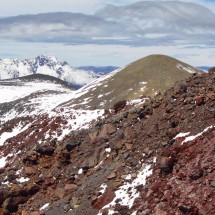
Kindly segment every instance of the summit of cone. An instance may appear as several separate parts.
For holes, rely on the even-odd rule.
[[[115,103],[121,100],[134,100],[139,99],[145,97],[153,97],[158,94],[163,92],[173,86],[176,81],[179,81],[189,77],[194,73],[199,72],[199,70],[189,65],[168,56],[162,55],[150,55],[134,62],[128,65],[122,69],[119,69],[83,87],[78,93],[80,95],[62,105],[67,107],[69,106],[79,108],[85,108],[89,109],[100,108],[108,108],[112,107]]]

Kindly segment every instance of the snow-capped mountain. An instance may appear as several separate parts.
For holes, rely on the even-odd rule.
[[[90,71],[82,70],[71,67],[67,62],[60,62],[56,57],[52,56],[45,56],[41,55],[33,59],[20,60],[16,59],[0,59],[0,80],[21,77],[28,75],[37,74],[43,74],[53,76],[65,81],[75,86],[79,87],[84,85],[100,77],[100,75],[95,73],[96,72]]]

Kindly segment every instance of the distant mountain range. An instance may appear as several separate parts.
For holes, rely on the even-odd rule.
[[[48,56],[40,55],[35,58],[31,59],[22,60],[14,59],[7,59],[9,58],[0,59],[0,80],[23,77],[27,75],[38,74],[42,74],[52,76],[60,79],[68,83],[77,89],[89,83],[94,81],[98,78],[109,73],[119,69],[119,67],[113,66],[81,66],[76,68],[71,66],[66,62],[60,62],[56,57],[52,56]],[[205,66],[201,66],[197,68],[204,71],[208,71],[209,67]]]
[[[202,66],[198,66],[197,68],[206,72],[211,68],[213,67]]]
[[[88,71],[92,71],[98,74],[104,75],[109,73],[115,70],[119,69],[119,67],[113,66],[102,66],[104,67],[100,66],[79,66],[81,67],[77,67],[77,69]]]
[[[101,76],[101,74],[97,74],[96,72],[89,70],[83,70],[72,67],[66,62],[60,62],[56,57],[52,56],[45,56],[41,55],[33,59],[20,60],[14,59],[0,59],[0,80],[7,79],[22,77],[28,75],[36,74],[40,74],[49,75],[60,79],[67,82],[72,85],[78,87],[78,88],[90,82],[91,82]]]

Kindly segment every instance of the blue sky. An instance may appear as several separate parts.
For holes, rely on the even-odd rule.
[[[0,19],[0,57],[3,58],[9,57],[23,59],[36,57],[41,54],[54,55],[63,61],[66,60],[73,66],[92,65],[96,65],[100,66],[109,65],[123,66],[133,61],[150,54],[165,54],[179,59],[195,66],[203,65],[214,66],[215,48],[215,2],[210,0],[168,1],[143,1],[137,4],[135,0],[39,0],[35,1],[29,0],[0,0],[0,11],[1,17],[7,17],[28,14],[35,14],[55,12],[72,12],[69,14],[55,14],[33,16],[15,17],[11,19]]]
[[[0,3],[0,12],[1,16],[10,16],[24,14],[38,13],[47,12],[65,11],[70,12],[78,12],[88,14],[92,14],[97,10],[103,7],[107,4],[111,4],[120,6],[121,5],[131,4],[139,1],[135,0],[50,0],[39,0],[35,1],[31,0],[1,0]],[[180,0],[183,2],[191,2],[205,6],[209,8],[214,11],[215,11],[215,4],[214,0]],[[155,0],[147,0],[150,1],[157,1]],[[172,0],[175,1],[177,0]]]

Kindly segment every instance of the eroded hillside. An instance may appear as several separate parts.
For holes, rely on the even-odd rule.
[[[61,142],[55,139],[23,148],[22,152],[18,154],[16,160],[10,159],[10,164],[1,169],[1,190],[0,201],[2,214],[45,214],[49,215],[60,214],[86,215],[103,214],[121,214],[125,215],[154,214],[214,214],[215,210],[214,200],[215,196],[214,177],[215,170],[214,163],[215,95],[215,73],[211,72],[207,74],[195,74],[184,81],[179,81],[160,98],[148,99],[143,105],[127,107],[116,114],[110,113],[94,124],[90,130],[75,131],[70,133]],[[31,141],[31,137],[27,138],[29,129],[19,135],[20,144],[24,141]],[[31,131],[36,130],[40,136],[40,124],[35,124]],[[6,153],[4,144],[0,149]],[[16,142],[16,138],[7,141]]]

